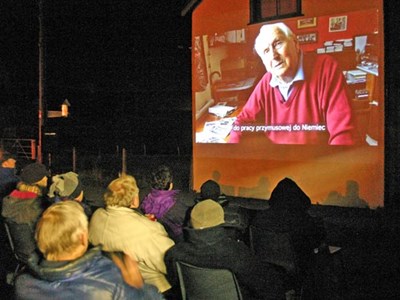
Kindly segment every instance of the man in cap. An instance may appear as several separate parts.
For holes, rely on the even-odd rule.
[[[185,228],[186,232],[186,240],[175,245],[166,252],[165,261],[167,268],[167,275],[171,284],[178,285],[178,280],[176,268],[176,261],[182,261],[199,267],[210,268],[230,269],[237,277],[244,299],[263,299],[284,299],[285,295],[282,278],[283,272],[278,268],[272,265],[262,263],[243,242],[232,239],[227,235],[223,227],[224,221],[224,211],[220,204],[210,199],[197,203],[191,211],[190,228]]]
[[[20,176],[21,180],[17,185],[16,189],[3,199],[2,214],[5,222],[8,226],[11,234],[14,241],[15,251],[18,255],[21,261],[26,262],[30,255],[35,251],[36,247],[34,240],[34,227],[45,206],[44,191],[47,186],[48,175],[48,171],[43,164],[35,162],[27,165],[23,168]]]
[[[84,209],[85,213],[89,218],[92,214],[92,211],[90,207],[84,200],[84,194],[83,187],[80,180],[78,174],[70,171],[66,173],[53,176],[52,179],[52,183],[49,188],[48,196],[52,202],[56,203],[61,201],[70,200],[77,201]]]

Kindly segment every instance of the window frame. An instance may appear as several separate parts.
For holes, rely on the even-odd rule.
[[[258,23],[273,20],[289,18],[301,16],[303,16],[301,9],[302,5],[302,0],[275,0],[276,2],[276,12],[277,13],[272,16],[263,16],[262,13],[261,6],[261,2],[264,0],[250,0],[250,24]],[[283,14],[280,14],[279,9],[281,3],[287,1],[291,1],[295,3],[296,7],[295,11]]]

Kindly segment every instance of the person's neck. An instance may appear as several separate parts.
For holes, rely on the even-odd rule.
[[[283,83],[288,84],[292,82],[295,77],[295,73],[293,76],[288,76],[278,77],[278,80]]]
[[[51,261],[70,261],[75,260],[83,256],[86,251],[87,250],[82,248],[84,247],[79,247],[72,252],[70,253],[63,253],[59,255],[47,255],[46,260]]]

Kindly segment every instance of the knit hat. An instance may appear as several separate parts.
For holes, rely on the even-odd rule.
[[[201,198],[204,199],[211,199],[217,201],[219,196],[221,195],[220,187],[218,183],[212,180],[207,180],[207,181],[203,183],[200,189]]]
[[[202,229],[216,226],[225,223],[224,216],[224,211],[221,205],[210,199],[206,200],[202,201],[195,205],[191,212],[191,223],[193,228],[198,229]]]
[[[63,199],[67,198],[70,200],[74,200],[79,196],[82,191],[82,186],[78,178],[78,174],[71,172],[66,172],[68,173],[52,176],[52,183],[49,189],[48,197],[52,198],[58,196]]]
[[[47,171],[46,166],[40,163],[35,162],[27,165],[23,168],[20,177],[23,182],[27,184],[32,184],[37,182],[43,179],[43,177],[48,176],[49,176],[49,172]]]

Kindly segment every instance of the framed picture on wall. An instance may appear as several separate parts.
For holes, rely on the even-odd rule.
[[[317,41],[318,36],[317,32],[308,32],[310,33],[301,34],[297,35],[297,38],[300,44],[316,43]]]
[[[297,28],[300,29],[305,28],[316,27],[317,23],[317,18],[315,17],[311,17],[313,18],[304,18],[297,20]]]
[[[333,32],[346,31],[347,29],[347,16],[338,16],[334,17],[330,17],[329,20],[329,32]]]

